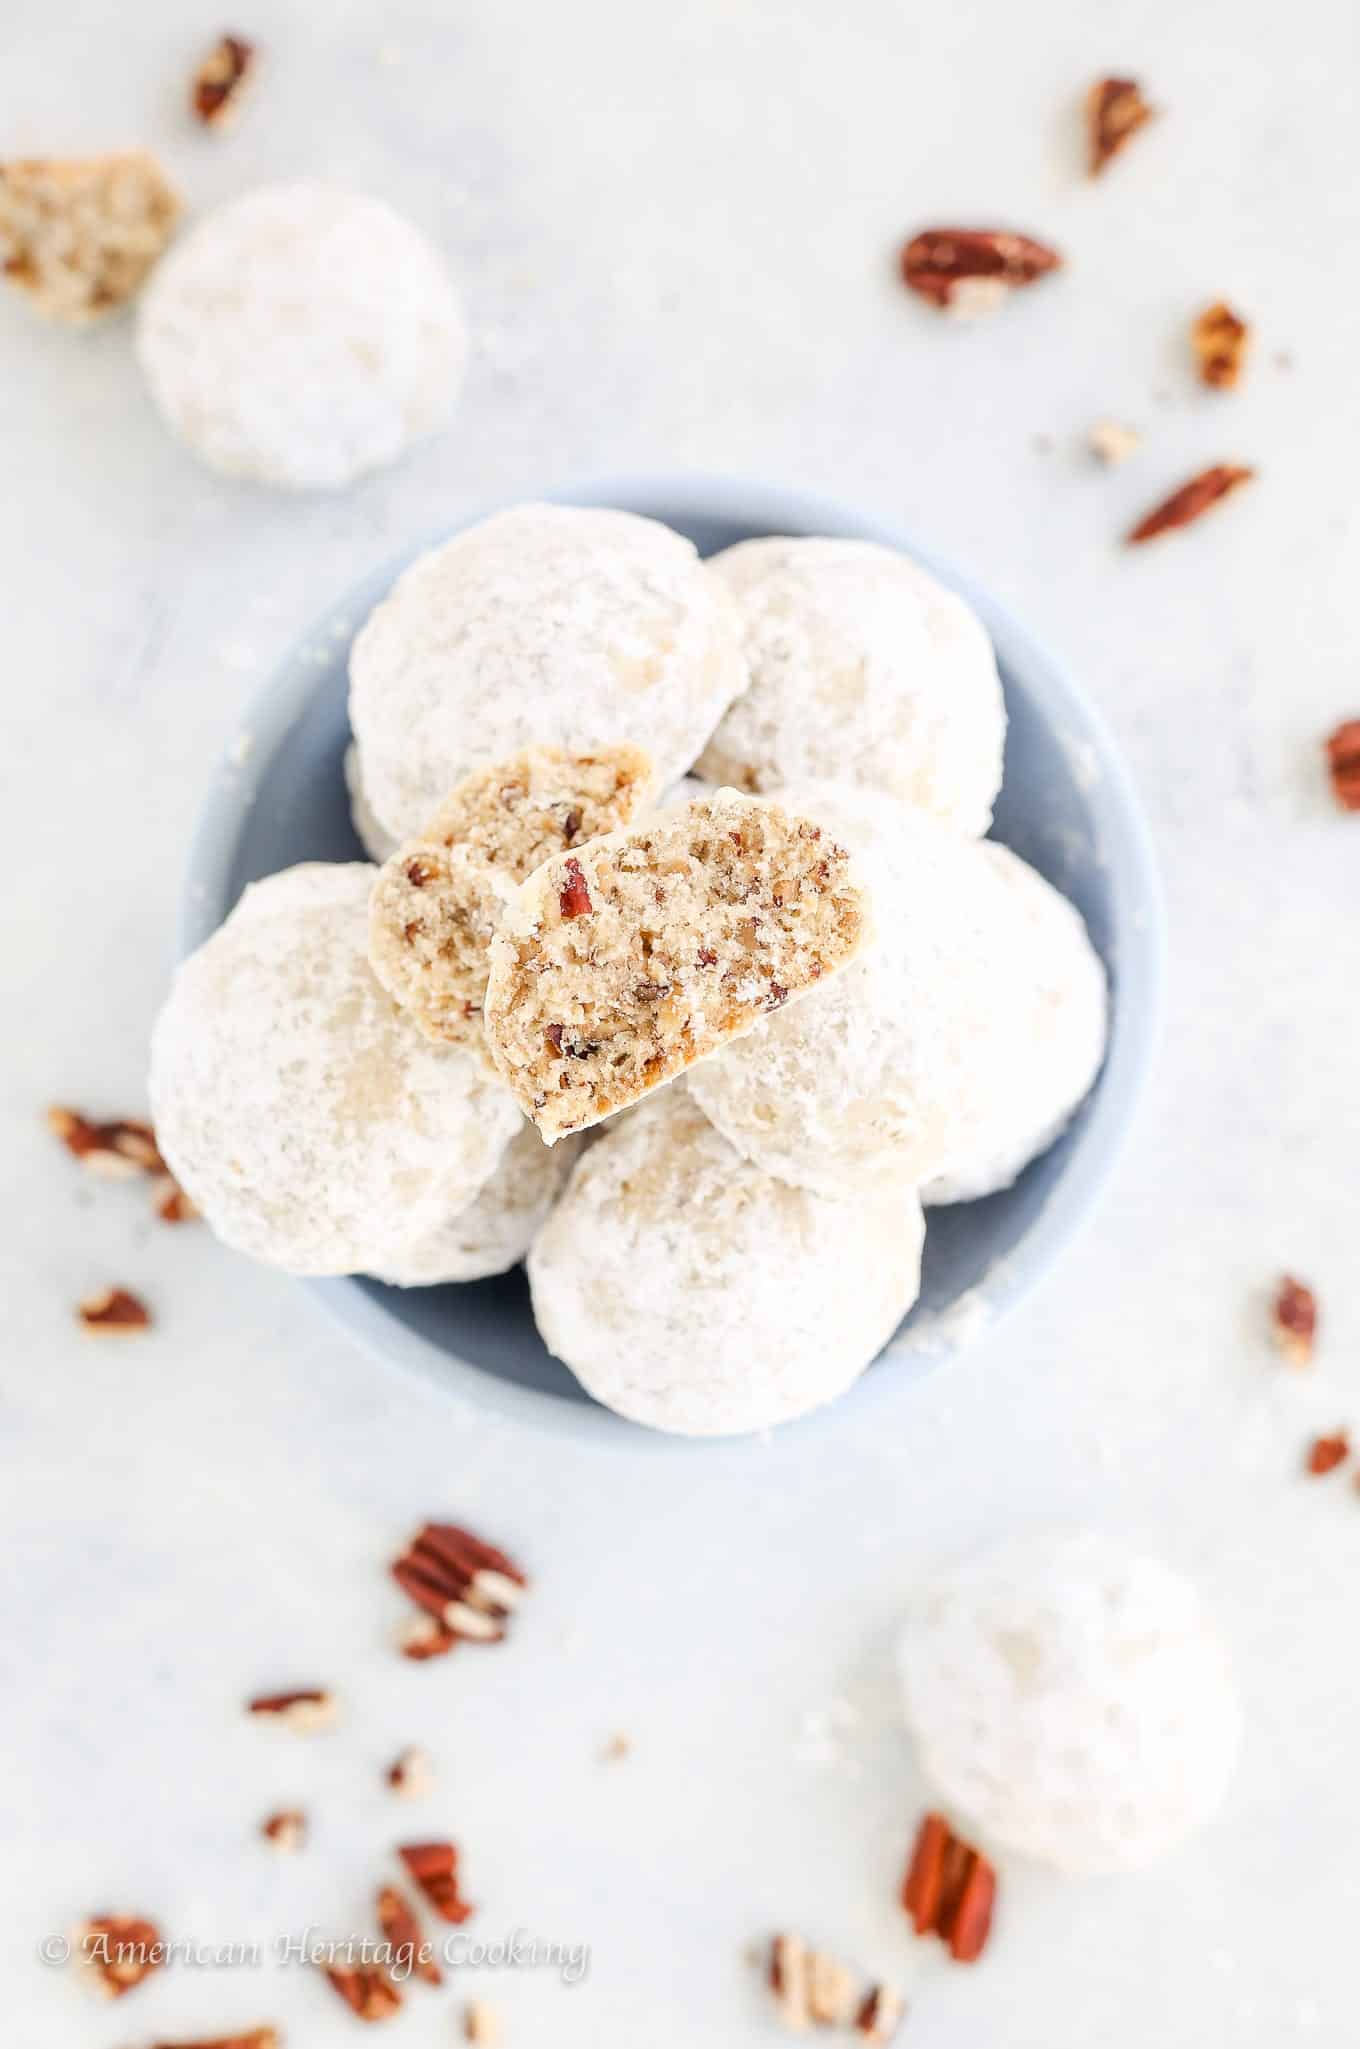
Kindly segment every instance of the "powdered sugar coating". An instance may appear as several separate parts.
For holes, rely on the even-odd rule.
[[[338,488],[400,456],[411,444],[447,424],[462,379],[468,344],[459,302],[439,254],[412,225],[380,201],[312,180],[259,187],[209,213],[162,261],[140,303],[136,350],[155,402],[176,434],[209,466],[233,477],[289,488]]]
[[[475,1280],[504,1272],[522,1260],[561,1193],[583,1141],[571,1140],[549,1149],[531,1125],[525,1124],[507,1147],[490,1178],[466,1208],[381,1270],[377,1277],[398,1286],[422,1286]]]
[[[976,837],[986,832],[1001,779],[1006,718],[990,639],[973,611],[909,558],[888,546],[853,540],[772,538],[746,541],[713,558],[709,568],[728,585],[737,603],[752,684],[726,715],[697,763],[701,775],[753,791],[767,791],[812,776],[882,789]]]
[[[585,1153],[528,1258],[534,1310],[544,1340],[596,1398],[624,1416],[661,1430],[692,1435],[727,1435],[772,1426],[814,1409],[845,1391],[888,1339],[918,1293],[923,1224],[915,1193],[886,1177],[848,1200],[830,1201],[776,1181],[743,1159],[708,1122],[683,1084],[662,1090],[611,1125]]]
[[[662,786],[685,772],[746,678],[730,599],[722,582],[709,576],[691,543],[657,522],[619,511],[528,504],[493,516],[418,558],[365,623],[351,654],[351,712],[367,799],[382,827],[400,839],[417,836],[451,787],[472,769],[538,743],[580,750],[629,741],[651,754]]]
[[[1085,1093],[1100,1061],[1105,1029],[1104,975],[1075,910],[1027,866],[997,845],[967,840],[928,816],[870,789],[810,782],[779,793],[780,802],[823,824],[862,861],[876,909],[876,938],[841,976],[696,1069],[690,1082],[699,1104],[729,1140],[769,1172],[828,1194],[852,1191],[866,1174],[897,1171],[918,1184],[935,1182],[939,1201],[1015,1170],[1057,1132]]]
[[[393,1269],[478,1195],[521,1125],[509,1095],[464,1051],[435,1047],[415,1032],[374,978],[367,960],[368,901],[374,872],[367,864],[307,864],[254,884],[223,926],[180,967],[152,1037],[151,1096],[158,1139],[174,1173],[224,1242],[286,1271],[312,1275]]]
[[[396,851],[399,841],[384,830],[371,809],[363,786],[362,771],[357,744],[352,741],[346,748],[343,760],[343,771],[354,832],[365,852],[376,865],[381,866]]]
[[[1227,1658],[1191,1583],[1156,1559],[1138,1556],[1096,1531],[1013,1540],[936,1579],[914,1603],[898,1651],[906,1714],[928,1777],[986,1839],[1074,1872],[1091,1873],[1148,1863],[1207,1820],[1222,1803],[1240,1747],[1241,1713]]]

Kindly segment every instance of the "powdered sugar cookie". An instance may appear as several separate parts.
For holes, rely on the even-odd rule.
[[[346,749],[343,760],[343,775],[349,799],[350,815],[355,834],[368,857],[380,867],[396,850],[398,842],[382,828],[372,811],[364,791],[357,745],[351,742]]]
[[[549,1150],[533,1127],[525,1123],[507,1147],[493,1173],[467,1207],[381,1270],[377,1277],[399,1286],[418,1286],[471,1281],[503,1273],[523,1259],[561,1193],[583,1141],[569,1140]]]

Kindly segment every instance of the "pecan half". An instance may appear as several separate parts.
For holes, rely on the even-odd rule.
[[[391,2018],[402,2005],[402,1993],[382,1968],[373,1964],[360,1964],[352,1967],[322,1965],[323,1973],[351,2011],[363,2022],[380,2022]]]
[[[282,2037],[275,2027],[267,2025],[229,2036],[188,2041],[162,2042],[151,2044],[149,2049],[281,2049]]]
[[[253,43],[232,34],[223,34],[195,72],[191,85],[191,109],[201,124],[221,130],[234,122],[238,115],[245,91],[254,74],[257,54]]]
[[[1085,106],[1087,131],[1089,176],[1098,176],[1138,130],[1154,117],[1155,109],[1145,100],[1139,82],[1130,78],[1106,77],[1096,81],[1088,90]]]
[[[269,1815],[261,1825],[260,1833],[275,1849],[282,1853],[295,1851],[303,1847],[306,1839],[307,1827],[305,1814],[299,1810],[281,1810]]]
[[[476,1908],[460,1896],[458,1885],[458,1852],[454,1843],[445,1841],[400,1846],[398,1852],[412,1879],[423,1893],[434,1911],[445,1921],[459,1925],[472,1915]]]
[[[917,1934],[935,1933],[944,1941],[955,1961],[972,1962],[981,1954],[989,1935],[996,1888],[995,1870],[981,1852],[956,1835],[941,1815],[930,1813],[921,1822],[903,1885],[901,1900]]]
[[[1286,1274],[1281,1281],[1272,1305],[1272,1333],[1277,1347],[1291,1366],[1306,1367],[1311,1363],[1315,1345],[1318,1317],[1317,1302],[1312,1290],[1292,1276]]]
[[[511,1613],[519,1605],[528,1582],[512,1559],[459,1526],[426,1524],[391,1569],[394,1578],[411,1599],[456,1639],[495,1642],[503,1639]],[[453,1646],[427,1637],[415,1653],[404,1643],[407,1655],[433,1656]]]
[[[165,1175],[168,1171],[158,1148],[153,1127],[143,1120],[115,1120],[100,1122],[87,1118],[82,1112],[63,1106],[53,1106],[46,1112],[49,1129],[86,1170],[108,1179],[131,1179],[143,1174]]]
[[[879,1984],[872,1987],[859,2006],[854,2023],[855,2031],[866,2041],[873,2044],[882,2044],[892,2040],[906,2012],[905,2003],[900,1996],[884,1985]]]
[[[247,1712],[253,1716],[275,1719],[300,1732],[306,1732],[329,1725],[337,1718],[338,1706],[335,1698],[328,1690],[311,1688],[255,1697],[247,1703]]]
[[[387,1784],[391,1790],[403,1797],[413,1798],[422,1796],[428,1792],[434,1781],[434,1771],[428,1753],[417,1747],[411,1746],[400,1752],[385,1774]]]
[[[1221,500],[1255,478],[1255,469],[1243,466],[1220,464],[1209,467],[1189,480],[1147,514],[1125,537],[1130,545],[1139,545],[1168,532],[1190,525]]]
[[[405,1971],[413,1971],[424,1982],[433,1986],[443,1984],[443,1974],[414,1912],[402,1894],[395,1887],[387,1886],[378,1891],[376,1907],[377,1919],[384,1937],[391,1946],[393,1961]]]
[[[122,1287],[111,1287],[79,1303],[77,1313],[82,1325],[89,1333],[104,1336],[129,1336],[148,1329],[152,1322],[151,1313],[141,1299]]]
[[[560,911],[563,918],[569,920],[592,913],[593,906],[583,872],[578,860],[572,856],[565,864],[567,879],[559,894]]]
[[[966,314],[992,310],[1011,290],[1020,288],[1061,267],[1062,258],[1055,249],[1030,237],[1004,230],[937,228],[917,232],[903,247],[899,261],[904,284],[939,307]]]
[[[1331,1473],[1347,1460],[1350,1453],[1349,1436],[1343,1428],[1333,1434],[1316,1437],[1308,1448],[1305,1464],[1308,1475],[1321,1477]]]
[[[165,1956],[162,1936],[155,1923],[138,1916],[108,1915],[88,1918],[75,1932],[73,1948],[77,1962],[90,1974],[90,1981],[105,1998],[121,1998],[164,1964]]]
[[[1326,742],[1326,748],[1331,784],[1337,801],[1346,811],[1360,811],[1360,718],[1345,721],[1335,729]]]
[[[1250,328],[1226,302],[1218,301],[1206,308],[1195,321],[1191,331],[1201,381],[1214,389],[1233,389],[1240,381],[1250,340]]]

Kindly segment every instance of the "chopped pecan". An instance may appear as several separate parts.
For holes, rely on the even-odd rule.
[[[328,1690],[311,1688],[255,1697],[247,1703],[247,1712],[253,1716],[276,1719],[301,1732],[306,1732],[331,1724],[336,1718],[339,1709],[335,1698]]]
[[[504,1637],[510,1614],[519,1604],[528,1583],[520,1568],[506,1555],[459,1526],[427,1524],[392,1567],[393,1576],[410,1598],[455,1637],[494,1643]],[[432,1641],[427,1638],[420,1655],[438,1655]]]
[[[103,1336],[127,1336],[150,1328],[152,1318],[149,1309],[136,1295],[120,1287],[110,1287],[97,1295],[84,1300],[79,1304],[77,1313],[82,1326],[91,1333]]]
[[[567,879],[559,894],[560,911],[563,918],[569,920],[592,913],[593,906],[583,872],[577,858],[571,857],[565,864]]]
[[[78,1110],[55,1105],[46,1112],[49,1129],[88,1171],[109,1179],[130,1179],[142,1174],[164,1175],[168,1170],[158,1148],[152,1125],[142,1120],[114,1120],[106,1122],[91,1120]]]
[[[153,1192],[153,1205],[155,1213],[161,1221],[173,1225],[197,1220],[200,1214],[196,1206],[172,1176],[168,1174],[159,1177]]]
[[[150,2049],[281,2049],[282,2037],[275,2027],[267,2025],[229,2036],[188,2041],[161,2042],[150,2045]]]
[[[828,1953],[810,1950],[796,1934],[780,1934],[771,1941],[766,1975],[781,2018],[789,2028],[801,2030],[811,2021],[819,2025],[846,2024],[854,2011],[854,1981],[848,1968]]]
[[[445,1921],[459,1925],[472,1915],[476,1908],[460,1896],[458,1884],[458,1852],[454,1843],[445,1841],[400,1846],[398,1852],[412,1879],[424,1894],[433,1910]]]
[[[602,1761],[617,1762],[624,1760],[632,1753],[632,1740],[625,1734],[621,1732],[610,1737],[600,1753]]]
[[[1089,175],[1097,176],[1138,130],[1153,118],[1155,111],[1145,99],[1138,81],[1128,78],[1106,77],[1098,80],[1089,88],[1086,98],[1086,113]]]
[[[1186,482],[1145,516],[1126,536],[1129,545],[1142,544],[1164,533],[1187,526],[1197,520],[1215,504],[1256,477],[1254,469],[1244,466],[1220,464],[1209,467]]]
[[[954,1833],[941,1815],[928,1813],[920,1826],[902,1889],[902,1903],[918,1934],[937,1933],[957,1962],[972,1962],[981,1954],[989,1935],[996,1888],[995,1871],[985,1856]]]
[[[404,1797],[421,1797],[430,1789],[434,1779],[433,1767],[427,1752],[411,1745],[400,1753],[386,1772],[386,1783],[392,1791]]]
[[[253,43],[233,34],[223,34],[195,72],[191,85],[191,109],[203,126],[225,128],[237,119],[247,86],[254,74],[257,53]]]
[[[1129,458],[1141,444],[1141,437],[1137,430],[1113,421],[1100,421],[1089,430],[1088,445],[1093,455],[1107,467],[1117,466]]]
[[[870,1989],[859,2006],[854,2023],[855,2031],[866,2041],[873,2044],[882,2044],[890,2041],[900,2025],[906,2011],[905,2003],[900,1996],[884,1985],[878,1984]]]
[[[1344,1429],[1339,1429],[1334,1434],[1318,1436],[1309,1446],[1306,1457],[1306,1470],[1312,1476],[1324,1476],[1331,1473],[1348,1459],[1350,1452],[1349,1436]]]
[[[1342,722],[1329,737],[1326,746],[1331,783],[1337,801],[1346,811],[1360,811],[1360,717]]]
[[[481,2049],[494,2049],[504,2039],[499,2014],[484,2001],[470,2001],[465,2008],[463,2015],[463,2037],[469,2043],[481,2045]]]
[[[1062,259],[1056,250],[1030,237],[1008,231],[938,228],[921,231],[904,244],[900,259],[901,274],[907,286],[939,307],[965,314],[990,310],[1013,289],[1020,288],[1061,267]]]
[[[261,1825],[261,1835],[279,1852],[291,1852],[302,1848],[306,1839],[307,1827],[305,1814],[299,1810],[281,1810],[269,1815]]]
[[[1242,374],[1250,338],[1250,328],[1226,302],[1218,301],[1206,308],[1197,318],[1192,329],[1192,339],[1202,382],[1215,389],[1225,390],[1235,388]]]
[[[379,2022],[391,2018],[402,2005],[401,1992],[384,1970],[376,1964],[362,1963],[352,1967],[322,1965],[324,1974],[340,1996],[362,2022]]]
[[[110,1915],[90,1917],[75,1931],[74,1952],[77,1962],[90,1973],[91,1982],[105,1998],[119,1998],[132,1990],[166,1961],[162,1934],[153,1922],[138,1916]]]
[[[376,1908],[378,1922],[385,1939],[391,1946],[393,1962],[405,1972],[413,1971],[426,1983],[436,1987],[443,1983],[443,1974],[414,1912],[404,1897],[395,1887],[385,1886],[378,1892]]]
[[[458,1634],[431,1615],[420,1615],[405,1624],[398,1639],[401,1655],[412,1661],[423,1662],[445,1655],[453,1649],[459,1640]]]
[[[1312,1290],[1292,1276],[1285,1274],[1280,1283],[1272,1307],[1272,1329],[1276,1346],[1291,1365],[1304,1368],[1311,1363],[1315,1344],[1318,1317],[1317,1302]]]

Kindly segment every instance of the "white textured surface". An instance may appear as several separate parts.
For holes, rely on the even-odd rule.
[[[351,708],[365,799],[381,826],[403,838],[418,836],[453,786],[471,770],[535,744],[586,747],[632,742],[653,756],[662,785],[686,771],[747,676],[728,594],[700,565],[692,544],[659,524],[627,513],[530,504],[513,509],[456,536],[414,562],[365,624],[351,655]]]
[[[1150,1864],[1211,1818],[1221,1804],[1241,1753],[1241,1710],[1221,1640],[1191,1583],[1155,1558],[1137,1555],[1097,1531],[1076,1530],[998,1546],[935,1577],[914,1593],[898,1653],[904,1704],[922,1767],[937,1792],[993,1850],[1012,1850],[1077,1874]]]
[[[736,602],[752,683],[729,709],[697,765],[702,776],[743,789],[766,792],[813,776],[883,789],[971,835],[985,833],[1001,778],[1005,712],[996,665],[985,630],[967,606],[911,560],[883,546],[839,540],[745,541],[714,559]]]
[[[1357,712],[1356,280],[1338,253],[1360,241],[1354,8],[1318,0],[1299,34],[1264,0],[1136,0],[1117,17],[1052,1],[909,10],[890,0],[834,10],[702,0],[663,14],[617,0],[468,9],[253,0],[266,69],[235,136],[204,139],[182,121],[182,81],[217,24],[160,0],[24,12],[10,2],[0,85],[5,150],[154,142],[198,210],[255,182],[322,170],[408,213],[451,258],[479,340],[457,427],[344,498],[284,499],[229,486],[189,461],[146,404],[125,328],[57,338],[3,293],[5,653],[5,949],[0,1545],[0,1951],[7,2035],[26,2049],[114,2049],[278,2018],[293,2049],[343,2049],[364,2037],[308,1971],[177,1969],[107,2014],[34,1958],[38,1937],[99,1905],[141,1905],[203,1939],[352,1924],[416,1811],[394,1812],[377,1778],[403,1743],[424,1742],[441,1772],[418,1829],[459,1833],[482,1926],[593,1942],[591,1977],[568,1991],[547,1972],[477,1974],[518,2049],[758,2049],[775,2041],[744,1944],[785,1925],[912,1986],[911,2034],[927,2049],[1347,2049],[1354,2034],[1360,1780],[1354,1759],[1360,1512],[1347,1486],[1297,1476],[1305,1435],[1360,1416],[1360,1293],[1355,1289],[1360,832],[1324,799],[1317,737]],[[676,464],[751,472],[843,494],[964,562],[1059,650],[1111,723],[1147,801],[1171,896],[1170,1016],[1159,1068],[1118,1174],[1079,1245],[1040,1292],[933,1381],[859,1393],[769,1445],[630,1447],[507,1428],[361,1354],[286,1280],[148,1219],[142,1191],[91,1187],[40,1126],[47,1100],[133,1109],[169,967],[185,844],[213,765],[275,661],[331,599],[412,538],[576,472]],[[893,1895],[926,1789],[900,1730],[891,1654],[908,1586],[973,1549],[1054,1521],[1098,1522],[1191,1573],[1229,1641],[1248,1716],[1243,1763],[1220,1821],[1149,1873],[1075,1884],[1008,1861],[998,1933],[983,1966],[959,1972],[907,1935]],[[413,1669],[387,1647],[402,1607],[381,1569],[421,1514],[460,1516],[521,1555],[537,1586],[509,1646]],[[1064,244],[1069,269],[986,323],[937,322],[894,281],[895,238],[930,219],[1002,214]],[[1257,460],[1262,481],[1198,531],[1127,557],[1113,539],[1166,486],[1220,455]],[[1076,176],[1078,95],[1109,66],[1139,71],[1165,113],[1096,187]],[[1200,394],[1184,358],[1187,319],[1221,291],[1256,317],[1259,348],[1240,395]],[[1326,1320],[1314,1375],[1286,1377],[1260,1334],[1264,1294],[1283,1263],[1318,1286]],[[244,1725],[242,1694],[316,1674],[343,1688],[344,1720],[304,1745]],[[143,1288],[161,1319],[152,1338],[105,1355],[71,1327],[75,1297],[113,1279]],[[315,1813],[314,1853],[267,1860],[252,1831],[264,1811],[301,1801]],[[449,2049],[454,1991],[412,1999],[394,2043]],[[1084,436],[1104,416],[1140,426],[1141,452],[1113,473],[1090,464]],[[622,1727],[634,1754],[605,1769],[596,1753]]]
[[[253,884],[224,925],[179,970],[152,1037],[150,1094],[158,1138],[172,1170],[220,1237],[232,1247],[293,1273],[405,1272],[430,1260],[430,1246],[488,1182],[520,1122],[511,1099],[468,1052],[434,1046],[414,1030],[371,972],[367,950],[371,866],[312,863]]]
[[[766,1429],[818,1408],[846,1390],[893,1332],[918,1292],[923,1225],[914,1189],[884,1177],[844,1199],[827,1199],[775,1180],[751,1164],[721,1137],[681,1084],[671,1084],[606,1129],[588,1150],[529,1255],[535,1317],[547,1343],[600,1402],[649,1427],[703,1437]]]
[[[456,295],[435,251],[410,224],[379,201],[318,182],[299,181],[256,189],[192,225],[157,268],[137,307],[137,352],[151,391],[168,422],[200,459],[229,476],[286,488],[337,489],[401,456],[411,444],[447,424],[463,373],[468,341]]]

